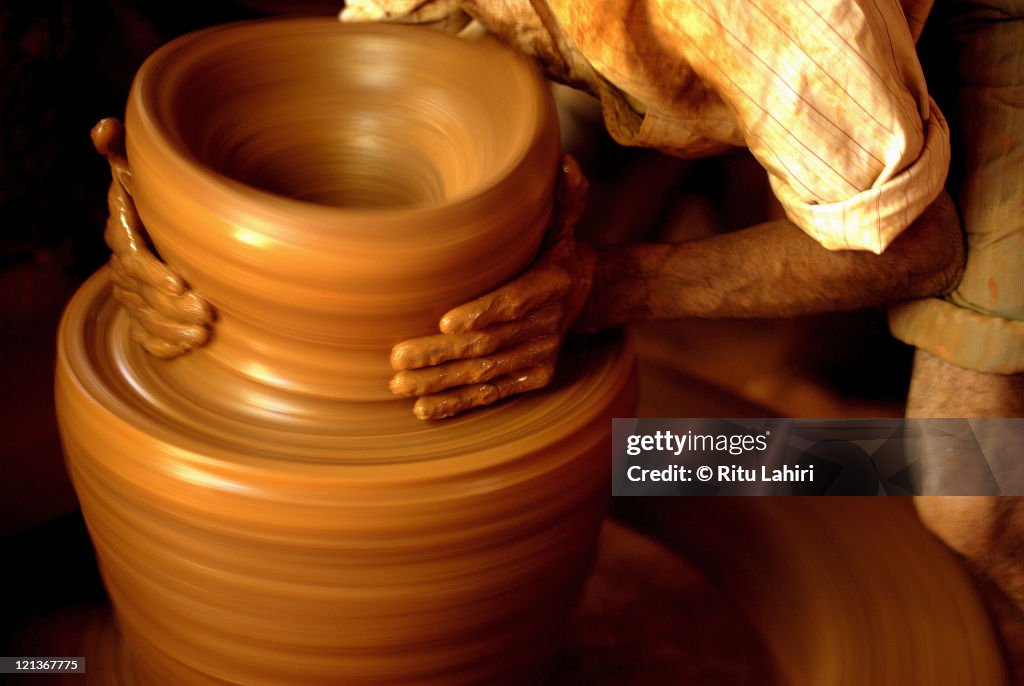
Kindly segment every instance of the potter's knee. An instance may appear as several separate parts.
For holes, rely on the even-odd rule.
[[[1024,373],[1006,374],[983,372],[958,366],[919,348],[915,354],[913,370],[906,411],[907,417],[1024,417]]]

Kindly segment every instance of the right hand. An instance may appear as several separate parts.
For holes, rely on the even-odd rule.
[[[131,337],[150,353],[161,358],[175,357],[204,344],[209,338],[209,327],[213,319],[212,307],[186,286],[182,278],[153,254],[145,240],[144,229],[131,196],[131,172],[124,154],[124,128],[117,119],[107,118],[97,123],[91,133],[95,149],[109,160],[113,179],[108,194],[109,215],[104,234],[105,241],[113,252],[108,265],[115,298],[126,310],[131,320]]]
[[[441,419],[515,395],[544,387],[551,381],[563,340],[586,307],[594,280],[596,256],[591,246],[575,241],[572,230],[583,209],[587,183],[573,157],[564,157],[551,224],[539,257],[523,274],[488,294],[448,311],[438,324],[441,333],[404,341],[392,348],[391,365],[396,372],[389,387],[396,396],[419,396],[412,411],[420,419]]]

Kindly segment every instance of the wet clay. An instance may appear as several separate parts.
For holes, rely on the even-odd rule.
[[[216,28],[182,38],[155,53],[138,71],[125,120],[134,200],[157,251],[217,311],[216,344],[203,352],[239,373],[288,390],[351,400],[388,399],[389,351],[395,342],[433,333],[444,312],[498,286],[521,270],[537,251],[550,215],[558,160],[557,121],[546,84],[524,58],[490,43],[468,42],[409,27],[377,26],[347,27],[326,19]]]
[[[109,678],[132,684],[532,683],[546,667],[586,577],[609,491],[610,417],[631,415],[635,392],[631,351],[616,336],[566,350],[550,388],[445,422],[420,422],[388,389],[390,346],[434,331],[440,314],[519,273],[534,257],[550,214],[557,166],[557,128],[547,88],[526,60],[491,43],[469,43],[413,27],[340,25],[332,20],[278,20],[210,29],[172,42],[145,62],[133,86],[125,124],[132,201],[160,256],[217,312],[210,343],[175,359],[159,359],[132,340],[132,319],[114,298],[110,269],[94,274],[69,304],[59,332],[56,397],[66,459],[113,603],[122,639],[124,669]]]
[[[568,353],[560,379],[545,393],[516,398],[490,409],[443,422],[426,423],[413,417],[406,402],[344,404],[307,396],[278,394],[219,367],[187,366],[190,357],[164,363],[130,342],[128,317],[112,298],[105,272],[88,281],[68,310],[61,333],[57,396],[67,462],[119,621],[140,684],[283,684],[364,683],[528,683],[559,646],[559,634],[588,570],[609,490],[609,418],[632,412],[632,362],[619,339]],[[210,393],[194,394],[205,382]]]
[[[108,263],[115,298],[124,305],[132,320],[131,337],[150,353],[163,358],[173,358],[207,342],[213,313],[208,304],[185,285],[181,277],[155,256],[147,245],[145,231],[131,195],[131,172],[123,151],[124,141],[123,127],[117,119],[109,118],[99,122],[90,133],[97,151],[108,159],[113,179],[108,194],[109,215],[103,237],[113,253]]]

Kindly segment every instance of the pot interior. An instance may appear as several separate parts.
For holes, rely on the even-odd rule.
[[[218,174],[264,192],[321,205],[358,208],[412,208],[435,205],[469,196],[501,178],[524,152],[538,123],[537,80],[507,51],[495,45],[478,45],[416,27],[347,27],[331,21],[243,24],[201,33],[193,42],[158,59],[146,96],[152,99],[158,123],[182,152]]]

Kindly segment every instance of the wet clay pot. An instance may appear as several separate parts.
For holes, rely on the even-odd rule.
[[[147,61],[133,86],[126,123],[128,156],[139,213],[160,253],[217,311],[214,337],[207,346],[173,361],[155,359],[130,339],[128,315],[114,301],[105,269],[93,276],[69,304],[59,333],[56,396],[66,458],[123,637],[120,667],[95,679],[132,684],[532,683],[543,673],[590,566],[610,486],[610,417],[630,415],[635,394],[630,350],[617,336],[566,349],[552,387],[441,423],[419,422],[407,401],[387,400],[387,349],[398,340],[434,331],[439,314],[523,270],[535,253],[550,210],[557,160],[557,136],[551,104],[542,82],[526,62],[503,49],[408,27],[349,27],[327,20],[284,20],[213,28],[172,42]]]
[[[389,374],[388,353],[396,341],[436,332],[437,321],[447,309],[489,291],[522,269],[536,253],[551,209],[558,154],[557,119],[543,79],[520,56],[495,45],[466,42],[422,30],[388,26],[345,27],[326,19],[263,22],[210,29],[175,41],[148,58],[135,79],[126,114],[127,155],[132,168],[134,201],[156,248],[217,311],[216,344],[206,351],[212,362],[280,388],[344,399],[391,399],[380,378]]]

